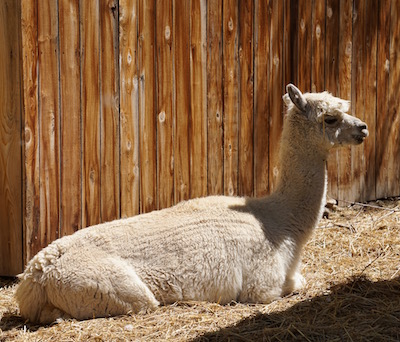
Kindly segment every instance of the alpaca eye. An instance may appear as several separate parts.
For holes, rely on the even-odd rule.
[[[338,119],[334,117],[329,117],[329,116],[325,118],[324,121],[327,125],[331,125],[335,124],[338,120]]]

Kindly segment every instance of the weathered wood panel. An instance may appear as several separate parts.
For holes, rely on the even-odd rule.
[[[339,59],[338,63],[339,67],[339,94],[342,98],[351,101],[351,86],[352,64],[352,19],[353,5],[352,0],[341,0],[340,5],[340,14],[339,25],[340,29],[339,44]],[[352,156],[351,147],[344,147],[338,151],[337,159],[338,159],[337,177],[338,181],[337,188],[337,199],[341,199],[345,200],[350,198],[349,196],[351,180]],[[346,205],[348,204],[339,200],[339,205]]]
[[[269,33],[270,50],[269,63],[269,84],[268,88],[269,116],[269,144],[270,148],[269,153],[269,187],[270,191],[274,191],[274,185],[276,185],[279,173],[278,166],[278,158],[279,144],[283,122],[283,105],[282,101],[283,89],[283,39],[283,17],[284,13],[283,8],[283,2],[278,0],[274,0],[269,3],[270,22]]]
[[[261,196],[266,195],[269,190],[269,157],[271,149],[268,136],[269,126],[268,87],[269,71],[269,35],[264,33],[268,31],[269,20],[268,1],[259,0],[255,1],[254,36],[254,134],[254,168],[255,196]]]
[[[326,31],[325,36],[326,40],[325,53],[325,83],[324,88],[330,92],[335,96],[339,96],[339,43],[340,35],[338,34],[338,30],[340,19],[340,2],[333,0],[328,0],[326,3]],[[328,170],[328,192],[331,197],[337,198],[338,190],[338,150],[332,150],[327,162]]]
[[[208,194],[212,195],[223,193],[224,183],[223,131],[223,72],[222,61],[223,57],[222,10],[222,0],[217,0],[213,1],[209,1],[207,9],[207,118],[208,122],[207,143],[208,159],[207,157],[208,169],[207,180]]]
[[[390,11],[390,55],[389,98],[389,114],[382,120],[388,120],[391,126],[387,137],[389,144],[388,148],[390,155],[389,166],[388,170],[390,179],[389,180],[388,192],[389,196],[397,196],[400,192],[400,109],[400,101],[399,97],[400,81],[400,4],[398,1],[392,0]]]
[[[238,77],[238,24],[239,20],[238,11],[238,0],[224,0],[223,5],[223,60],[224,100],[223,104],[224,116],[223,122],[224,126],[224,194],[229,195],[238,195],[238,108],[238,86],[239,82]]]
[[[139,142],[139,98],[138,59],[138,26],[137,22],[138,14],[138,0],[125,0],[119,2],[119,42],[120,104],[120,173],[121,215],[124,217],[135,215],[139,212],[140,191]]]
[[[155,1],[139,0],[139,25],[138,29],[139,43],[139,99],[140,135],[139,139],[140,149],[140,212],[147,212],[156,209],[157,203],[157,194],[158,190],[157,183],[157,174],[156,170],[157,166],[156,123],[156,89],[155,60],[156,56],[155,51],[155,26],[156,20],[155,5]]]
[[[81,78],[82,86],[81,90],[83,135],[82,138],[83,148],[82,146],[83,160],[82,184],[83,191],[82,195],[83,199],[83,227],[89,226],[99,223],[101,219],[100,213],[101,209],[100,192],[100,37],[100,22],[99,3],[92,1],[81,1],[81,69]]]
[[[178,202],[188,199],[190,195],[191,184],[190,179],[190,138],[189,123],[191,116],[191,92],[187,92],[191,85],[190,60],[191,59],[190,52],[190,20],[191,14],[190,1],[183,1],[175,0],[173,4],[174,16],[174,29],[173,33],[174,37],[175,71],[175,108],[176,112],[174,148],[175,152],[174,156],[175,200]]]
[[[206,60],[206,26],[207,4],[205,0],[191,0],[190,35],[190,95],[191,105],[190,118],[190,197],[201,197],[207,195],[207,100],[206,96],[207,92],[206,85],[207,85]]]
[[[376,179],[375,172],[375,154],[376,132],[376,116],[377,94],[376,83],[377,65],[377,39],[378,17],[378,1],[368,1],[366,4],[365,14],[364,15],[366,28],[364,37],[365,43],[365,57],[363,67],[365,75],[365,87],[364,91],[365,95],[364,111],[364,115],[363,119],[370,128],[370,133],[368,138],[363,145],[364,153],[362,161],[365,177],[365,182],[360,195],[361,200],[366,201],[376,199],[375,183]]]
[[[239,97],[239,150],[238,191],[239,195],[244,195],[249,196],[253,195],[254,189],[254,175],[253,168],[254,162],[253,119],[254,115],[253,110],[253,102],[254,104],[253,91],[254,86],[253,77],[254,64],[253,51],[253,1],[247,0],[239,2]]]
[[[120,217],[120,142],[119,87],[119,70],[118,66],[119,50],[118,4],[117,0],[100,0],[100,55],[100,111],[101,113],[100,120],[100,211],[101,221],[109,221],[114,219]],[[132,109],[131,113],[135,113],[137,118],[138,107],[137,102],[137,92],[138,85],[137,78],[130,82],[134,83],[136,97],[134,97],[135,105]],[[136,160],[138,160],[138,144],[136,143],[134,148]],[[138,196],[131,196],[136,203],[135,207],[138,207]],[[129,166],[134,169],[138,169],[134,162]],[[137,37],[133,36],[134,43],[136,43]],[[134,134],[135,138],[139,134]],[[138,126],[136,119],[136,127]]]
[[[23,164],[24,170],[24,212],[23,216],[24,226],[24,230],[25,262],[33,257],[44,245],[44,241],[41,241],[41,233],[39,229],[40,223],[40,201],[39,178],[39,133],[38,110],[38,84],[37,65],[38,61],[37,38],[37,1],[21,1],[22,51],[23,98],[24,106],[24,111],[23,128],[25,140],[24,143],[24,159]]]
[[[54,240],[59,237],[59,121],[59,87],[58,72],[59,68],[58,61],[58,36],[57,3],[51,0],[38,0],[38,44],[39,100],[38,112],[39,124],[39,138],[40,152],[39,156],[40,182],[40,234],[42,243],[46,244]]]
[[[298,67],[297,71],[298,75],[298,87],[304,92],[311,91],[311,78],[312,70],[311,72],[312,60],[312,11],[310,11],[310,1],[306,0],[298,0],[298,26],[297,30],[298,34]]]
[[[59,2],[59,38],[60,68],[60,175],[60,235],[68,235],[82,228],[82,190],[81,186],[82,180],[81,146],[81,116],[80,87],[80,53],[79,0],[63,0]]]
[[[17,178],[21,178],[22,204],[21,213],[8,217],[0,212],[7,227],[23,222],[25,261],[57,236],[68,234],[88,225],[162,208],[188,198],[216,194],[250,195],[263,196],[273,190],[279,170],[276,157],[283,120],[284,110],[281,99],[287,83],[293,82],[303,91],[326,89],[352,102],[352,113],[368,122],[371,134],[364,145],[334,151],[329,161],[329,194],[344,203],[400,195],[400,117],[398,110],[400,27],[398,2],[394,0],[370,1],[340,0],[267,0],[166,1],[126,0],[83,1],[79,0],[28,0],[2,3],[2,9],[8,8],[20,22],[19,28],[3,37],[3,44],[12,44],[10,36],[21,42],[22,95],[23,101],[22,129],[24,138],[20,153],[23,173],[3,176],[4,201],[11,203],[18,198],[10,195]],[[11,155],[18,147],[8,131],[12,120],[0,126],[5,131],[0,162],[10,166]],[[1,74],[8,79],[18,64],[14,64]],[[12,85],[6,94],[18,94]]]
[[[21,103],[21,46],[20,35],[21,29],[20,14],[21,8],[19,3],[13,0],[8,0],[0,2],[0,58],[1,62],[0,71],[0,175],[0,275],[15,275],[23,270],[23,254],[22,205],[21,142],[21,116],[22,112]]]
[[[326,34],[326,0],[313,0],[312,7],[313,8],[312,15],[312,62],[311,85],[311,90],[315,92],[325,91],[325,60],[326,40],[325,41]],[[329,40],[327,44],[331,43]]]
[[[390,140],[387,133],[391,131],[392,122],[386,117],[389,113],[389,90],[390,62],[390,29],[391,25],[390,16],[390,9],[391,7],[390,0],[381,0],[379,4],[378,36],[377,57],[377,105],[376,114],[377,118],[376,137],[377,146],[375,158],[376,184],[376,195],[378,199],[388,195],[389,167],[388,163],[390,159],[389,148]]]
[[[173,74],[173,33],[173,21],[172,0],[165,0],[167,1],[158,2],[156,8],[156,18],[157,22],[156,27],[156,55],[157,63],[156,65],[158,78],[157,87],[157,172],[158,194],[158,208],[163,208],[171,206],[174,202],[174,171],[173,130],[174,115],[173,106],[173,89],[174,85]]]

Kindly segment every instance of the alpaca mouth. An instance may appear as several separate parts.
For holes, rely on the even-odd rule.
[[[353,135],[353,139],[355,140],[356,144],[362,144],[360,143],[364,142],[365,138],[368,136],[368,132],[367,134],[363,134]]]

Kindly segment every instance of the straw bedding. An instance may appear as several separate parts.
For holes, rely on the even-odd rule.
[[[308,284],[302,291],[267,305],[252,305],[237,303],[223,306],[213,303],[179,303],[161,308],[151,313],[85,321],[65,321],[49,326],[35,326],[27,324],[19,317],[16,304],[12,297],[16,286],[11,279],[0,279],[0,341],[149,341],[284,341],[291,340],[314,341],[400,341],[400,197],[388,200],[374,202],[367,205],[355,205],[345,208],[335,208],[328,218],[321,221],[313,237],[306,246],[303,258],[303,272]]]

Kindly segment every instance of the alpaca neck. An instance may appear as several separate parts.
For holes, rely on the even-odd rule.
[[[313,139],[313,134],[297,120],[291,121],[288,118],[288,122],[282,134],[282,145],[280,151],[280,162],[278,182],[274,196],[279,202],[284,203],[287,210],[287,214],[288,226],[291,226],[297,236],[301,239],[307,238],[313,230],[321,217],[326,195],[327,180],[326,169],[326,160],[328,156],[328,150],[316,148],[316,143]]]

